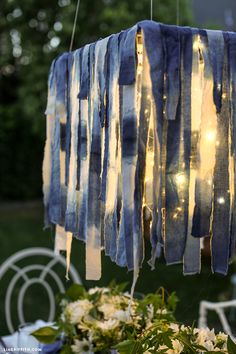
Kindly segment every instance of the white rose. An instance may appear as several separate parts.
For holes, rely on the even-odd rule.
[[[106,303],[98,307],[99,311],[101,311],[104,315],[105,318],[108,319],[112,317],[117,310],[115,306],[112,304]]]
[[[69,318],[69,322],[73,324],[75,324],[79,323],[84,316],[88,314],[91,309],[93,308],[93,304],[86,299],[82,300],[79,300],[71,303],[66,306],[65,312]]]
[[[179,325],[175,323],[171,323],[169,327],[174,333],[178,333],[179,331]]]

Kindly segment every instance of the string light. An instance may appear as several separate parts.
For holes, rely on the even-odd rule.
[[[213,142],[215,139],[216,133],[213,131],[207,131],[206,134],[206,138],[209,142]]]
[[[176,175],[176,183],[179,185],[183,185],[185,182],[185,175],[182,173],[180,173]]]
[[[223,197],[219,197],[217,200],[218,203],[221,204],[225,204],[225,198]]]

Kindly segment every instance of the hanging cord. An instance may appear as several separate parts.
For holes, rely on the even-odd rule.
[[[152,22],[153,18],[153,0],[150,0],[150,19]]]
[[[179,26],[180,12],[180,8],[179,10],[180,4],[180,0],[176,0],[176,25]]]
[[[72,51],[74,39],[76,27],[78,15],[79,12],[80,0],[78,0],[77,3],[75,14],[74,22],[73,27],[71,38],[69,50],[70,53]]]

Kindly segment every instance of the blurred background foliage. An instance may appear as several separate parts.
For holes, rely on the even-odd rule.
[[[44,110],[46,105],[47,89],[47,74],[52,59],[60,53],[68,50],[70,42],[76,4],[76,0],[1,0],[0,5],[0,155],[0,199],[23,200],[41,197],[41,167],[45,134]],[[74,49],[78,47],[129,27],[141,20],[150,18],[150,0],[137,1],[133,0],[81,0],[74,44]],[[176,0],[163,0],[158,2],[158,7],[154,7],[154,19],[166,23],[176,23]],[[191,13],[188,0],[182,0],[180,6],[180,22],[185,25],[191,23]]]

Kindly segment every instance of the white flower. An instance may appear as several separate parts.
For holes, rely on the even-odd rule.
[[[179,354],[183,351],[184,347],[184,345],[177,339],[173,340],[170,341],[172,341],[173,351],[174,349],[174,354]]]
[[[165,309],[159,309],[155,312],[158,314],[162,314],[163,315],[168,313],[167,309],[163,308]]]
[[[98,307],[99,311],[103,312],[105,318],[108,319],[112,317],[117,310],[115,306],[112,304],[106,303]]]
[[[175,333],[178,333],[179,331],[179,325],[175,323],[171,323],[169,327],[171,329],[173,329],[171,330]]]
[[[153,319],[154,315],[154,308],[153,304],[149,304],[148,306],[147,304],[147,309],[148,319],[151,320]]]
[[[212,330],[207,329],[209,328],[203,328],[199,329],[194,329],[194,334],[198,334],[197,335],[196,343],[203,346],[205,345],[205,342],[210,341],[214,342],[216,339],[215,332],[214,334],[214,329]]]
[[[109,291],[109,288],[105,288],[105,287],[103,288],[96,287],[89,289],[88,294],[91,295],[95,294],[96,293],[100,293],[104,294],[105,293],[109,293],[110,289]]]
[[[159,345],[158,350],[165,350],[169,348],[165,345]]]
[[[217,342],[221,341],[226,342],[228,338],[228,334],[227,336],[224,332],[219,332],[216,337]]]
[[[129,323],[132,322],[132,317],[131,319],[130,312],[128,310],[124,311],[125,310],[118,310],[113,314],[112,318],[117,320],[121,322]]]
[[[84,339],[81,341],[80,341],[76,339],[74,341],[75,344],[73,345],[71,345],[71,350],[72,348],[73,353],[80,354],[94,354],[93,350],[93,346],[92,343],[85,339]]]
[[[96,326],[104,332],[106,332],[114,329],[119,326],[119,322],[115,319],[110,319],[108,320],[103,322],[99,321],[96,322]]]
[[[208,340],[204,343],[204,347],[209,351],[214,351],[214,344],[209,340]]]
[[[88,314],[91,309],[93,308],[93,304],[86,299],[82,300],[79,300],[71,303],[66,307],[65,312],[66,314],[69,318],[69,322],[73,324],[75,324],[79,323],[84,316]]]

